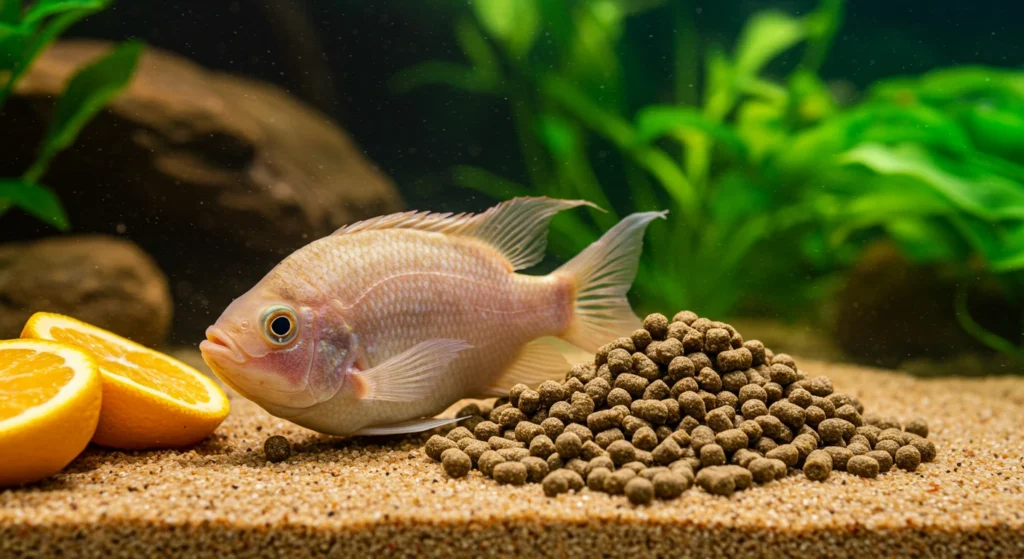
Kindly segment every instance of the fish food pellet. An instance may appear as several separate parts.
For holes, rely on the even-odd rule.
[[[290,442],[285,436],[275,435],[266,439],[264,443],[264,453],[266,458],[269,462],[276,463],[287,460],[292,455],[292,448]],[[440,454],[438,454],[438,461],[440,458]]]
[[[443,452],[442,457],[442,465],[445,472],[452,478],[459,478],[467,475],[472,468],[472,461],[469,455],[463,451],[456,448],[451,448]]]
[[[861,455],[866,454],[872,450],[866,445],[856,442],[852,442],[846,446],[852,454],[857,455]]]
[[[914,418],[906,423],[904,430],[908,433],[914,434],[925,438],[928,436],[929,430],[927,422],[921,418]]]
[[[549,472],[548,466],[546,461],[537,457],[530,456],[521,459],[520,462],[526,467],[527,475],[527,481],[531,483],[539,483],[546,477]]]
[[[505,460],[518,461],[531,455],[528,450],[523,448],[507,448],[503,449],[497,450],[498,454],[502,456]]]
[[[607,479],[612,473],[611,469],[603,466],[592,469],[586,476],[586,483],[588,488],[593,491],[604,491],[605,483]]]
[[[917,448],[921,456],[921,460],[924,462],[930,462],[934,460],[936,456],[936,448],[933,442],[927,439],[918,437],[911,440],[909,444]]]
[[[894,457],[887,452],[879,450],[873,450],[864,455],[873,458],[879,465],[879,473],[881,474],[890,471],[894,464]]]
[[[631,441],[634,447],[641,450],[652,450],[657,446],[658,442],[657,436],[655,432],[652,428],[645,426],[634,432]]]
[[[493,469],[496,465],[507,461],[496,451],[492,450],[488,450],[481,455],[478,460],[478,469],[486,476],[492,476]]]
[[[833,468],[840,471],[846,471],[849,459],[853,457],[852,451],[844,447],[834,446],[826,446],[823,450],[829,453],[833,462]]]
[[[808,375],[788,354],[775,353],[757,340],[747,340],[732,326],[682,310],[670,321],[661,314],[648,315],[643,328],[605,344],[595,353],[593,362],[573,365],[561,381],[549,380],[532,387],[520,383],[492,404],[472,403],[457,412],[463,423],[427,440],[424,454],[438,461],[450,478],[466,476],[473,467],[502,484],[540,483],[546,496],[584,488],[623,495],[636,504],[675,498],[695,483],[714,495],[724,495],[794,474],[816,482],[828,479],[833,470],[874,478],[895,466],[912,472],[936,457],[926,421],[916,418],[906,422],[869,410],[852,394],[836,392],[829,377]]]
[[[897,450],[895,457],[895,465],[901,469],[912,472],[916,471],[922,460],[920,452],[917,448],[911,445],[907,445]]]
[[[896,451],[903,446],[901,443],[891,439],[884,439],[877,442],[873,450],[883,451],[887,452],[891,458],[895,459]]]
[[[879,473],[879,464],[873,457],[866,455],[852,456],[846,463],[846,468],[849,473],[862,477],[869,478],[875,478]]]
[[[604,491],[609,494],[613,495],[622,494],[627,483],[638,475],[635,471],[627,468],[623,468],[614,472],[605,479],[604,486]]]
[[[823,450],[815,450],[806,457],[803,467],[803,472],[806,477],[813,481],[824,481],[830,476],[833,465],[831,455],[827,452]]]
[[[439,435],[432,435],[425,445],[425,449],[427,456],[436,461],[441,461],[442,453],[449,449],[458,448],[457,442]],[[268,443],[271,441],[268,438]]]
[[[795,467],[799,460],[799,452],[795,446],[791,444],[783,444],[770,451],[765,454],[765,457],[769,459],[777,459],[784,463],[788,467]]]
[[[549,497],[554,497],[558,495],[569,491],[569,480],[563,475],[561,471],[552,471],[543,479],[542,486],[545,495]]]
[[[721,467],[709,467],[701,469],[698,473],[695,480],[696,484],[710,494],[724,496],[729,496],[733,494],[736,488],[734,476],[731,471],[722,469]]]
[[[631,443],[624,440],[612,442],[606,449],[613,463],[619,466],[634,461],[636,457],[636,449]]]
[[[724,449],[718,444],[713,443],[703,446],[700,450],[700,458],[701,462],[704,467],[725,465],[726,461],[726,457]]]
[[[530,443],[529,450],[531,455],[537,457],[544,459],[547,458],[556,452],[556,447],[554,442],[546,435],[542,435],[534,438]]]
[[[578,435],[571,432],[564,432],[555,440],[555,448],[559,455],[564,459],[570,459],[578,457],[583,444]]]
[[[489,421],[483,421],[476,425],[474,432],[475,438],[482,441],[486,441],[492,437],[501,435],[501,430],[500,426],[493,422]]]
[[[688,488],[690,484],[684,476],[678,473],[670,471],[665,471],[656,474],[651,481],[654,489],[654,496],[660,499],[667,500],[673,499],[679,496]]]
[[[748,463],[747,467],[751,472],[754,481],[758,483],[766,483],[775,479],[775,468],[771,460],[765,458],[757,457]]]
[[[509,461],[498,464],[493,467],[492,477],[500,484],[515,485],[521,485],[525,483],[527,478],[527,466],[521,462],[515,462]]]
[[[629,406],[632,402],[632,397],[629,392],[624,389],[619,387],[615,387],[610,390],[606,399],[606,404],[611,407],[621,406]],[[642,378],[632,375],[637,379],[646,382]]]
[[[716,436],[716,442],[725,452],[730,454],[747,447],[749,443],[747,435],[742,430],[733,428],[720,432]]]
[[[489,445],[485,442],[481,441],[474,441],[467,445],[463,450],[471,459],[474,466],[478,465],[479,458],[487,451],[491,450]]]
[[[655,495],[654,487],[651,481],[640,476],[637,476],[628,481],[624,488],[624,492],[629,501],[635,505],[645,505],[650,503]]]

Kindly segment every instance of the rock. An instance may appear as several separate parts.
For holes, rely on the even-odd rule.
[[[881,241],[868,247],[850,273],[844,290],[839,296],[835,334],[838,345],[851,356],[865,363],[882,366],[895,367],[910,361],[946,361],[957,355],[986,351],[984,347],[961,328],[956,318],[954,302],[960,275],[949,265],[917,265],[910,262],[893,243]],[[1011,296],[979,270],[975,275],[983,279],[974,283],[968,295],[971,316],[987,328],[1009,339],[1015,339],[1019,334],[1020,307],[1013,304]]]
[[[172,305],[167,279],[149,256],[132,243],[115,237],[96,235],[82,235],[50,238],[30,243],[11,243],[0,245],[0,338],[18,338],[25,323],[34,312],[45,311],[66,314],[130,338],[146,346],[158,346],[164,342],[170,328]]]
[[[232,298],[241,294],[287,254],[345,224],[369,217],[401,210],[402,203],[390,180],[381,174],[337,125],[274,86],[207,70],[176,55],[147,46],[130,87],[85,127],[75,144],[55,158],[42,181],[55,189],[65,204],[75,232],[119,233],[142,245],[173,279],[172,287],[177,304],[175,339],[194,343]],[[0,115],[1,176],[19,175],[33,159],[58,95],[73,70],[107,50],[110,43],[78,40],[56,43],[35,62]],[[18,212],[11,212],[0,221],[0,239],[29,239],[52,231]]]

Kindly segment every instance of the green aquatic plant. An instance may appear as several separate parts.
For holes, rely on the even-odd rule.
[[[104,105],[126,87],[133,73],[142,48],[141,43],[131,41],[116,47],[109,53],[79,70],[69,81],[57,104],[35,161],[20,177],[0,178],[0,217],[14,206],[60,230],[68,230],[69,221],[57,195],[40,181],[53,157],[71,145],[81,130]],[[74,23],[109,6],[113,0],[42,0],[26,5],[20,0],[0,0],[0,111],[21,78],[39,54]]]
[[[1024,138],[1022,73],[984,68],[960,68],[875,84],[858,103],[844,105],[818,75],[842,18],[842,0],[826,0],[803,18],[772,10],[756,13],[746,22],[733,49],[709,48],[701,58],[691,3],[618,0],[535,1],[531,0],[474,0],[472,13],[459,22],[455,32],[469,64],[434,61],[407,69],[393,79],[399,92],[436,83],[508,100],[526,170],[526,181],[514,181],[477,167],[461,166],[454,170],[456,183],[500,199],[524,194],[589,199],[610,211],[559,217],[551,248],[560,253],[579,251],[626,212],[669,207],[672,219],[652,226],[636,289],[642,309],[690,308],[711,316],[728,316],[739,310],[795,315],[828,294],[868,241],[884,236],[895,240],[914,262],[955,262],[967,278],[978,275],[977,265],[1006,282],[1009,294],[1020,294],[1024,264],[1024,169],[1019,164]],[[643,62],[624,39],[630,15],[653,8],[674,19],[673,79],[661,89],[643,86]],[[1005,340],[985,331],[966,313],[965,290],[956,308],[964,328],[994,348],[1019,355],[1022,340]],[[637,91],[661,99],[671,89],[671,103],[636,103]]]

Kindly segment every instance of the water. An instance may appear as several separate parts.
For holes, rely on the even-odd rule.
[[[65,39],[138,40],[166,55],[142,57],[132,86],[46,165],[35,165],[52,119],[53,101],[74,69],[105,54],[112,44],[64,43],[32,64],[0,115],[0,174],[51,187],[67,213],[68,232],[12,208],[0,220],[0,336],[13,337],[32,310],[55,310],[85,317],[153,345],[193,347],[224,307],[291,251],[349,221],[407,208],[479,212],[499,200],[521,194],[590,199],[612,211],[555,220],[545,271],[579,251],[625,213],[669,208],[670,221],[653,226],[632,301],[639,313],[689,308],[743,325],[770,344],[797,353],[931,373],[1020,373],[1024,325],[1024,46],[1013,29],[1024,8],[1007,2],[708,2],[640,0],[512,1],[285,1],[270,3],[238,0],[229,2],[120,3],[83,18]],[[128,245],[80,245],[73,236],[99,234],[130,241],[154,258],[152,264]],[[45,236],[58,240],[27,254],[22,244]],[[59,214],[32,198],[44,220]],[[115,81],[116,63],[102,78]]]

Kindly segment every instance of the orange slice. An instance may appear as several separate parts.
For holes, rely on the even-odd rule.
[[[87,350],[96,358],[103,381],[103,405],[93,442],[104,446],[126,449],[145,449],[183,447],[197,443],[210,435],[227,416],[229,409],[228,399],[220,388],[207,376],[177,360],[100,328],[63,315],[48,313],[35,313],[25,326],[22,337],[49,339],[74,345]]]
[[[101,408],[102,384],[96,362],[91,355],[73,346],[42,340],[0,340],[0,458],[0,487],[15,486],[40,480],[63,469],[87,446],[95,431]]]

